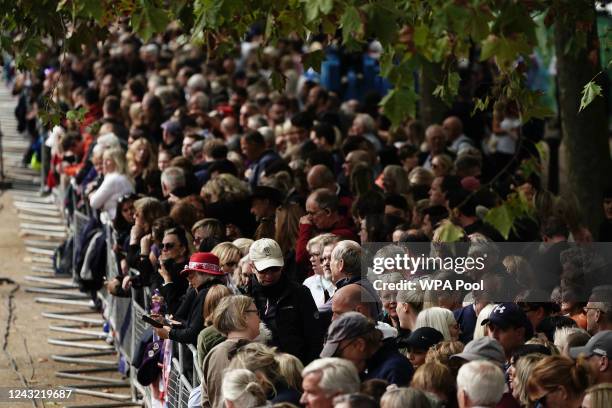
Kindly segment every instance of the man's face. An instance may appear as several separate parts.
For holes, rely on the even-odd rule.
[[[336,283],[335,282],[340,278],[334,279],[334,274],[331,269],[331,254],[335,245],[331,244],[326,246],[325,246],[322,252],[321,259],[321,264],[323,272],[326,277],[331,277],[332,282]]]
[[[255,268],[256,272],[256,276],[259,282],[263,286],[267,286],[272,285],[276,283],[280,280],[282,268],[280,267],[270,267],[260,271]]]
[[[329,227],[329,210],[321,209],[318,205],[314,200],[307,200],[306,207],[306,213],[309,217],[312,224],[314,224],[316,228],[321,230],[325,229]]]
[[[256,159],[255,152],[255,147],[245,139],[241,139],[240,141],[241,151],[244,156],[249,160],[251,160],[251,161]]]
[[[196,140],[190,137],[185,137],[183,141],[182,148],[182,155],[186,158],[191,158],[192,154],[191,147],[195,141]]]
[[[170,156],[166,153],[160,153],[158,156],[158,169],[163,172],[170,164]]]
[[[328,396],[319,386],[319,384],[322,374],[317,372],[313,372],[306,375],[303,379],[302,383],[303,393],[300,399],[300,403],[309,408],[333,408],[333,398],[335,395]]]
[[[443,179],[442,177],[436,177],[433,181],[430,188],[429,192],[430,206],[436,205],[440,205],[444,206],[446,201],[441,186]]]
[[[281,124],[285,121],[286,115],[286,109],[283,105],[274,103],[270,108],[269,113],[269,118],[272,123],[276,125],[280,125]]]
[[[437,130],[433,130],[429,132],[426,136],[427,143],[431,154],[435,154],[443,152],[445,148],[446,142],[446,138],[443,130],[439,129]]]
[[[592,302],[588,302],[585,308],[586,312],[587,326],[587,331],[592,335],[596,334],[599,329],[598,321],[601,313],[601,310]]]
[[[595,354],[586,359],[587,364],[590,372],[593,379],[597,382],[600,378],[601,373],[609,370],[609,365],[610,363],[608,357],[602,356]]]
[[[506,356],[510,356],[513,351],[518,347],[524,344],[524,328],[514,328],[512,327],[504,328],[491,324],[487,326],[488,337],[492,338],[498,341],[501,345],[505,352]]]

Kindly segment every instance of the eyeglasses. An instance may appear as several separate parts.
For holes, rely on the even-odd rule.
[[[162,246],[162,250],[168,251],[173,249],[176,245],[176,243],[170,242],[166,243],[162,243],[161,248]]]
[[[328,209],[324,209],[322,208],[315,211],[306,211],[306,215],[313,217],[317,214],[323,211],[325,211]]]

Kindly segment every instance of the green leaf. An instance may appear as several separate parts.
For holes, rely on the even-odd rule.
[[[424,47],[427,43],[428,38],[430,33],[429,27],[426,25],[418,25],[414,30],[413,39],[415,46],[420,47]]]
[[[537,150],[539,158],[543,161],[547,160],[548,156],[548,151],[546,143],[547,142],[541,141],[537,143],[536,142],[535,146]]]
[[[489,210],[485,217],[484,221],[497,229],[503,237],[507,240],[512,227],[514,222],[514,218],[512,212],[509,207],[506,203],[503,204],[490,210]]]
[[[303,55],[302,60],[305,71],[312,67],[315,71],[320,72],[321,63],[325,57],[324,50],[316,50],[309,53]]]
[[[100,22],[102,18],[104,11],[102,6],[102,2],[99,0],[82,0],[81,7],[82,11],[87,15],[92,17],[98,22]]]
[[[414,116],[415,113],[417,96],[413,88],[401,87],[392,90],[381,100],[380,104],[383,108],[384,113],[391,121],[394,127],[398,126],[402,120],[410,116]]]
[[[593,81],[589,81],[584,87],[582,93],[582,97],[580,105],[579,112],[583,111],[589,104],[591,104],[594,99],[599,96],[602,96],[602,87]]]
[[[307,22],[311,22],[315,20],[319,17],[319,0],[305,0],[304,3],[305,3],[304,8],[305,13]]]
[[[447,219],[444,219],[440,224],[435,233],[439,239],[439,242],[447,243],[459,241],[465,234],[463,229],[457,226]]]
[[[322,14],[326,15],[330,13],[332,11],[333,7],[333,0],[319,0],[319,8]]]
[[[475,98],[475,105],[473,111],[471,112],[471,116],[474,116],[477,111],[485,111],[487,108],[489,104],[489,96],[487,96],[484,101],[479,98]]]
[[[66,118],[69,120],[78,122],[82,122],[86,113],[87,113],[88,109],[85,107],[80,107],[79,109],[75,110],[73,109],[66,112]]]
[[[355,34],[359,32],[361,25],[361,21],[359,13],[357,9],[353,6],[348,6],[345,10],[340,20],[340,26],[342,29],[343,43],[347,43]]]

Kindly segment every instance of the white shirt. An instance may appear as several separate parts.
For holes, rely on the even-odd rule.
[[[307,287],[311,292],[313,298],[318,309],[325,304],[325,297],[324,290],[327,290],[328,294],[330,298],[334,293],[336,289],[333,283],[320,275],[315,274],[309,277],[304,280],[303,285]]]
[[[119,173],[114,172],[104,176],[104,179],[101,185],[90,197],[90,204],[92,208],[101,210],[107,213],[109,219],[113,220],[115,217],[116,208],[118,200],[123,196],[134,192],[134,186],[128,177]]]

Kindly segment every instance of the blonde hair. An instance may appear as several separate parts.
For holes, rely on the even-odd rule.
[[[223,297],[215,309],[213,313],[212,323],[218,331],[227,336],[227,334],[233,331],[238,331],[247,329],[246,312],[253,303],[253,299],[247,296],[239,295]]]
[[[473,338],[475,340],[486,336],[485,328],[482,324],[483,321],[488,318],[491,312],[495,306],[495,304],[488,304],[482,308],[479,314],[476,322],[476,326],[474,331]]]
[[[455,392],[456,381],[449,367],[437,361],[429,361],[417,368],[411,382],[411,387],[438,395],[444,395],[448,398],[452,398]]]
[[[151,197],[145,197],[139,199],[134,202],[134,207],[135,211],[139,211],[150,229],[154,221],[166,215],[162,203],[158,200]]]
[[[454,166],[452,158],[449,155],[441,153],[443,154],[438,154],[432,157],[432,161],[433,163],[433,159],[437,158],[439,159],[441,164],[444,168],[444,174],[452,174],[453,166]]]
[[[221,389],[222,396],[224,401],[232,401],[236,407],[251,407],[263,405],[266,401],[266,396],[264,391],[259,383],[255,374],[248,370],[244,369],[235,369],[224,372]]]
[[[128,169],[133,177],[134,175],[135,168],[141,164],[136,163],[136,154],[138,149],[142,146],[144,146],[147,152],[147,156],[145,160],[143,171],[144,174],[147,174],[157,169],[157,156],[154,149],[152,145],[148,140],[142,137],[135,140],[128,148],[126,155]]]
[[[284,379],[281,374],[279,364],[276,358],[276,349],[264,345],[260,343],[249,343],[239,349],[227,368],[231,369],[238,368],[243,368],[259,374],[260,383],[266,391],[271,390],[276,394],[275,384]]]
[[[601,383],[603,384],[594,385],[585,392],[591,396],[591,408],[607,408],[612,406],[612,384],[608,383]]]
[[[275,357],[278,364],[280,373],[286,381],[288,386],[291,388],[301,391],[301,387],[302,379],[301,372],[303,371],[304,367],[302,363],[296,356],[286,353],[277,353]]]
[[[426,357],[426,363],[431,362],[438,362],[445,365],[449,365],[450,356],[461,353],[464,348],[464,344],[459,341],[442,341],[432,346],[428,351]]]
[[[231,292],[226,286],[219,284],[210,287],[208,291],[204,302],[203,309],[204,322],[205,326],[209,326],[212,324],[213,314],[215,309],[223,298],[231,295]]]
[[[583,393],[589,386],[589,379],[588,368],[583,365],[581,361],[575,362],[571,359],[562,355],[543,357],[533,368],[532,373],[527,383],[527,392],[530,398],[540,389],[544,389],[548,392],[553,391],[562,385],[568,394],[576,397]]]
[[[248,197],[249,193],[247,184],[233,175],[226,173],[220,174],[214,177],[203,186],[201,190],[201,195],[208,198],[215,197],[219,200],[234,201],[239,201]]]
[[[430,171],[422,167],[418,166],[413,168],[408,175],[408,180],[410,185],[414,186],[415,185],[425,185],[429,186],[433,182],[434,176]]]
[[[110,159],[114,162],[115,166],[115,172],[122,174],[126,174],[126,165],[125,154],[121,148],[111,148],[104,151],[103,156],[103,160]]]
[[[417,408],[429,408],[432,406],[428,397],[423,391],[415,388],[402,388],[390,386],[388,390],[382,395],[380,402],[380,408],[402,408],[406,407]]]
[[[449,309],[438,307],[431,307],[423,310],[418,314],[415,325],[415,330],[422,327],[430,327],[435,329],[442,333],[444,340],[451,341],[449,326],[456,323],[453,313]]]
[[[385,178],[390,177],[393,181],[395,189],[394,193],[401,194],[406,194],[410,193],[409,180],[405,170],[402,166],[398,165],[387,165],[383,171],[383,175]]]
[[[219,258],[220,265],[226,263],[228,260],[236,258],[238,263],[241,258],[241,254],[240,249],[235,246],[229,242],[223,242],[217,245],[210,251]]]
[[[247,238],[238,238],[231,243],[236,247],[240,250],[241,254],[241,258],[247,255],[249,251],[251,245],[254,241],[254,240]]]
[[[521,357],[515,364],[515,374],[516,382],[513,381],[513,390],[521,405],[529,406],[531,404],[527,391],[527,384],[530,377],[535,366],[545,355],[538,353],[533,353]]]

